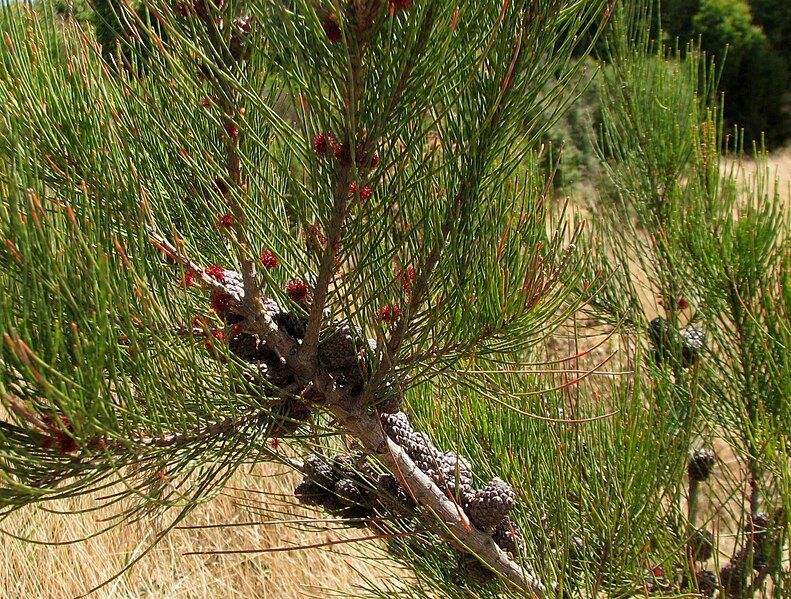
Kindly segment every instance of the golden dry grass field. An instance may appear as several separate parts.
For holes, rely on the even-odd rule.
[[[338,591],[353,594],[366,579],[392,582],[383,564],[354,558],[355,545],[341,544],[318,548],[259,553],[216,555],[184,555],[187,551],[267,549],[326,543],[368,533],[363,531],[312,531],[294,523],[290,524],[185,529],[173,531],[130,571],[92,595],[97,599],[245,599],[331,597]],[[117,528],[84,542],[54,546],[24,543],[7,535],[0,535],[0,599],[65,599],[79,595],[116,574],[150,542],[155,522],[146,522]],[[282,467],[263,465],[250,471],[238,472],[231,481],[229,492],[197,508],[186,521],[187,525],[229,524],[249,521],[252,517],[239,503],[267,505],[272,502],[271,496],[289,496],[298,479],[292,474],[286,474]],[[102,528],[101,518],[110,514],[89,512],[66,517],[53,512],[91,507],[91,500],[85,499],[46,506],[50,511],[35,509],[22,510],[1,522],[3,531],[42,540],[61,542],[89,536]],[[772,155],[769,164],[771,173],[780,179],[780,193],[787,205],[791,205],[791,152],[791,148]],[[276,509],[286,509],[276,517],[282,520],[321,518],[320,514],[292,505],[283,508],[281,503]],[[746,174],[753,172],[755,165],[749,162],[743,166]],[[726,467],[739,468],[735,461]]]
[[[241,503],[285,512],[267,516],[292,524],[185,529],[174,530],[130,571],[90,596],[105,599],[237,599],[332,597],[336,591],[351,593],[366,578],[375,579],[384,575],[372,560],[354,559],[355,545],[341,544],[328,547],[263,553],[187,556],[185,552],[197,550],[237,550],[297,547],[304,544],[320,544],[371,534],[365,530],[308,532],[305,525],[293,521],[323,518],[320,514],[290,503],[285,506],[278,496],[290,493],[298,480],[293,474],[286,474],[282,466],[264,465],[247,472],[238,472],[230,482],[228,492],[196,509],[185,522],[185,526],[239,523],[265,519],[248,512]],[[80,595],[116,574],[150,542],[156,521],[120,527],[81,543],[56,546],[32,545],[0,534],[0,596],[4,599],[65,599]],[[102,528],[101,518],[110,514],[90,512],[67,516],[29,508],[2,521],[2,530],[37,539],[60,542],[88,536]],[[54,511],[90,507],[91,499],[81,499],[45,506]]]

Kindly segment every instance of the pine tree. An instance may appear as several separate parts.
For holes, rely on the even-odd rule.
[[[368,596],[460,597],[701,595],[782,597],[788,589],[789,377],[788,217],[760,174],[743,192],[735,174],[722,173],[722,133],[712,71],[691,48],[683,62],[650,42],[644,14],[629,5],[618,11],[597,80],[603,124],[595,139],[603,173],[597,210],[584,231],[553,199],[541,139],[591,76],[579,74],[612,9],[594,1],[392,0],[152,1],[141,4],[101,3],[110,43],[76,23],[57,28],[47,9],[10,7],[2,12],[5,50],[0,51],[0,333],[0,508],[7,514],[58,499],[88,495],[115,511],[114,525],[166,514],[158,539],[214,494],[243,466],[271,461],[303,475],[292,499],[346,527],[366,527],[358,539],[377,558],[399,561],[413,572],[408,586],[361,581]],[[745,470],[726,475],[722,457],[710,451],[724,438]],[[252,513],[277,522],[276,498],[268,498]],[[546,349],[550,336],[570,341],[562,358]],[[732,500],[749,487],[747,507]],[[723,517],[736,528],[712,531]],[[645,289],[658,303],[646,312]]]
[[[539,181],[530,173],[547,110],[560,111],[565,83],[577,68],[578,32],[604,20],[597,2],[404,2],[392,0],[261,2],[198,0],[194,1],[97,4],[99,51],[85,31],[56,33],[46,13],[4,14],[7,50],[2,54],[3,280],[2,319],[3,470],[2,504],[8,508],[100,490],[117,476],[126,483],[124,518],[138,518],[154,507],[179,506],[175,524],[242,464],[280,458],[268,442],[292,438],[294,449],[321,438],[321,431],[344,432],[361,444],[362,456],[327,455],[324,472],[307,459],[288,462],[307,474],[301,497],[345,507],[385,510],[387,501],[374,501],[377,477],[390,474],[388,489],[407,506],[409,522],[446,541],[484,572],[501,576],[512,589],[544,594],[545,587],[528,565],[494,543],[491,533],[515,498],[503,480],[473,502],[480,513],[505,492],[510,502],[477,529],[463,507],[474,495],[467,463],[418,431],[402,442],[384,431],[379,415],[399,413],[409,389],[458,369],[469,355],[514,357],[541,336],[570,292],[559,285],[569,264],[560,235],[547,236]]]

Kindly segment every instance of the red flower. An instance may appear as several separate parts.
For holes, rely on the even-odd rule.
[[[212,309],[219,315],[223,315],[227,313],[231,305],[232,299],[230,295],[221,291],[214,291],[211,297],[210,301]]]
[[[222,228],[231,228],[234,224],[234,219],[232,215],[228,214],[223,214],[218,220],[218,226]]]
[[[224,283],[225,281],[224,269],[222,267],[215,265],[211,265],[213,266],[206,267],[205,271],[207,275],[208,275],[216,280],[221,283]]]
[[[372,196],[373,192],[371,187],[369,186],[364,186],[360,191],[360,197],[362,201],[368,201]]]
[[[261,264],[265,267],[269,269],[275,268],[279,265],[279,261],[275,254],[270,250],[265,250],[261,255],[260,260]]]
[[[688,301],[685,297],[680,297],[677,302],[677,306],[679,310],[684,310],[688,309],[690,305]]]
[[[320,133],[315,136],[312,144],[314,152],[320,155],[326,154],[329,150],[329,143],[327,138],[324,134]]]
[[[400,307],[396,306],[385,305],[380,308],[377,313],[377,317],[380,322],[390,322],[400,317],[401,313]]]
[[[308,288],[304,281],[298,278],[289,282],[286,289],[287,293],[292,300],[296,302],[302,302],[306,297],[308,292]]]
[[[269,444],[272,449],[277,450],[278,450],[280,445],[280,441],[279,438],[275,437],[270,440]]]
[[[227,134],[232,140],[238,139],[239,135],[239,130],[238,126],[231,122],[227,122],[224,127]]]
[[[416,272],[414,268],[410,266],[405,269],[400,270],[399,273],[400,279],[401,277],[402,288],[405,293],[409,293],[415,280]]]
[[[353,182],[350,186],[349,191],[349,195],[352,196],[356,194],[357,190],[357,185],[354,183]]]
[[[186,287],[190,287],[194,285],[196,280],[198,277],[198,273],[190,268],[185,274],[182,282],[182,286],[186,288]]]

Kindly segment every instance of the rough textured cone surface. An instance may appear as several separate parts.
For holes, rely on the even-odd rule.
[[[340,476],[332,466],[317,456],[312,455],[307,457],[303,463],[303,470],[308,479],[312,481],[316,484],[329,490],[333,489]]]
[[[507,515],[495,528],[492,535],[494,542],[507,553],[514,557],[523,554],[525,549],[524,538],[516,523]]]
[[[278,327],[282,329],[296,340],[300,340],[304,338],[305,332],[306,318],[298,316],[291,312],[279,312],[272,318]]]
[[[732,599],[740,599],[743,591],[746,585],[746,574],[744,566],[739,561],[735,560],[729,564],[722,568],[720,572],[720,582],[724,593],[724,597],[728,597]]]
[[[693,535],[688,544],[690,553],[695,561],[706,561],[712,557],[713,553],[713,547],[714,539],[712,534],[710,531],[703,529],[698,529]]]
[[[766,512],[757,512],[751,515],[751,521],[750,532],[757,536],[764,535],[770,524],[769,514]]]
[[[690,479],[695,481],[702,482],[708,479],[714,466],[716,459],[714,452],[708,449],[701,448],[692,451],[688,464],[688,474]]]
[[[474,492],[465,506],[468,516],[475,526],[482,530],[491,530],[501,523],[515,503],[515,494],[509,485],[499,478],[495,477],[487,486]]]
[[[410,437],[403,448],[419,469],[435,479],[439,470],[439,464],[441,455],[429,437],[425,433],[419,432],[415,432]]]
[[[442,484],[450,488],[451,491],[457,491],[461,494],[466,494],[471,491],[473,483],[473,475],[469,462],[452,450],[440,455],[440,470],[443,477]]]
[[[329,493],[324,489],[306,477],[295,489],[294,494],[298,501],[302,504],[310,506],[315,506],[324,505],[329,498]]]
[[[244,289],[243,278],[241,274],[235,271],[228,270],[224,270],[224,285],[227,291],[234,299],[238,300],[244,296]],[[276,306],[274,301],[270,302]]]
[[[338,369],[335,372],[334,379],[338,387],[349,393],[355,394],[361,392],[365,384],[365,376],[359,365],[355,365]]]
[[[660,361],[666,357],[669,353],[671,337],[669,321],[661,317],[657,317],[650,321],[648,329],[649,338],[651,342],[651,349],[656,360]]]
[[[712,598],[718,587],[717,578],[714,572],[706,570],[696,572],[696,578],[697,588],[704,597]]]
[[[414,432],[406,414],[400,411],[393,413],[385,413],[381,415],[381,421],[384,432],[389,437],[397,444],[403,448],[410,436]]]
[[[318,349],[318,356],[328,370],[335,370],[356,365],[358,361],[358,336],[354,334],[351,328],[347,325],[339,328],[326,331],[321,337]]]
[[[681,331],[682,345],[682,356],[684,364],[688,366],[695,364],[699,359],[706,345],[706,331],[702,328],[690,326]]]
[[[386,414],[390,414],[399,413],[403,406],[403,396],[394,392],[393,393],[389,393],[384,397],[376,401],[376,406],[381,413]]]
[[[337,481],[334,488],[335,493],[342,503],[350,507],[359,506],[365,506],[368,502],[367,495],[352,481],[344,478]]]
[[[459,559],[459,568],[464,575],[470,579],[478,583],[483,584],[493,581],[496,577],[494,573],[484,565],[473,555],[462,553]]]
[[[396,512],[412,511],[417,506],[408,491],[401,486],[392,474],[387,473],[379,476],[376,487],[379,500],[386,508]]]

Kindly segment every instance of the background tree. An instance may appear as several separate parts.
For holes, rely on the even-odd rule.
[[[789,93],[791,89],[791,64],[786,41],[790,25],[787,8],[780,3],[739,0],[671,0],[661,6],[661,21],[666,33],[679,40],[682,47],[691,41],[700,41],[700,48],[709,54],[721,68],[720,89],[725,95],[723,107],[725,118],[732,124],[737,123],[744,128],[746,142],[763,141],[773,148],[782,145],[791,133],[791,122],[788,111]]]

